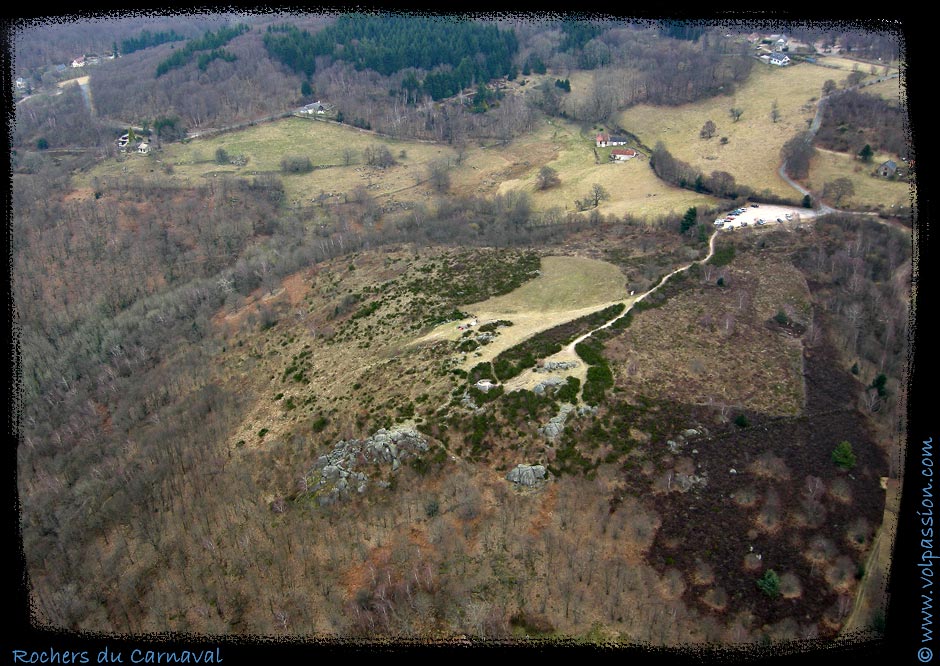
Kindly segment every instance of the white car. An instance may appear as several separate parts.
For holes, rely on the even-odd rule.
[[[714,225],[714,226],[718,227],[722,227],[725,223],[725,219],[721,218],[715,220]]]

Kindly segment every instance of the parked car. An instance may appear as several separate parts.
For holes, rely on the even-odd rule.
[[[746,221],[741,221],[739,226],[746,227],[748,226],[748,222]]]
[[[718,227],[722,227],[724,225],[725,221],[723,218],[715,219],[714,226]]]
[[[791,220],[793,216],[792,213],[786,213],[785,217],[787,220]]]
[[[751,206],[753,208],[759,208],[759,204],[755,203],[752,203]]]
[[[783,219],[778,217],[777,220],[778,223],[783,223]]]

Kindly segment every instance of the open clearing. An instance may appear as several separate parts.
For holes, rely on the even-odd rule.
[[[541,275],[508,294],[461,308],[475,317],[481,325],[491,321],[504,320],[512,321],[514,325],[498,329],[500,334],[492,341],[466,357],[464,364],[467,368],[492,359],[501,352],[542,331],[591,313],[618,302],[623,302],[627,295],[624,276],[615,265],[603,261],[575,256],[550,256],[542,258]],[[463,332],[456,327],[468,321],[443,323],[415,343],[422,343],[440,340],[458,340]]]
[[[675,157],[708,174],[714,171],[725,171],[733,175],[737,181],[758,191],[767,190],[777,195],[792,196],[794,191],[778,176],[779,152],[785,142],[798,133],[806,130],[816,111],[816,104],[826,80],[833,79],[839,82],[844,79],[838,71],[806,64],[780,68],[767,65],[756,65],[748,81],[732,95],[671,108],[646,105],[639,105],[620,113],[619,124],[650,146],[660,140]],[[717,125],[717,132],[712,139],[700,139],[699,132],[708,119]],[[739,120],[733,123],[729,111],[734,107],[744,110]],[[779,119],[775,123],[771,118],[771,108],[775,101],[778,107]],[[720,145],[721,136],[729,138],[726,145]]]
[[[667,185],[657,178],[644,157],[624,164],[596,163],[593,148],[593,133],[583,135],[576,125],[556,119],[544,121],[537,128],[505,144],[467,146],[460,160],[456,148],[442,143],[400,141],[341,124],[298,118],[288,118],[188,142],[167,144],[148,156],[133,154],[103,162],[76,179],[76,187],[94,187],[94,178],[136,176],[160,179],[172,177],[174,183],[198,186],[224,175],[249,178],[266,173],[281,177],[289,202],[309,205],[323,193],[325,204],[342,203],[360,187],[382,205],[431,201],[437,194],[428,182],[430,165],[440,160],[449,165],[450,195],[489,195],[519,190],[530,193],[535,210],[574,210],[574,200],[585,198],[594,183],[602,185],[612,197],[600,203],[599,212],[621,215],[628,212],[638,217],[652,217],[711,203],[710,197]],[[363,152],[371,146],[386,146],[398,164],[382,169],[365,164]],[[315,170],[305,174],[282,174],[281,159],[286,156],[308,157]],[[541,167],[547,165],[558,171],[562,184],[543,192],[535,189],[535,179]],[[231,157],[243,156],[248,160],[244,166],[216,163],[217,150],[222,149]]]
[[[882,154],[875,155],[870,163],[866,164],[844,153],[817,148],[817,154],[811,163],[807,187],[817,192],[821,192],[825,184],[841,177],[847,177],[854,185],[855,194],[843,201],[840,207],[853,208],[889,209],[895,207],[909,206],[913,199],[912,185],[902,181],[894,181],[871,175],[877,166],[889,159],[897,160],[897,156]],[[899,162],[899,166],[904,170],[907,165]]]
[[[610,195],[611,199],[601,202],[598,211],[622,216],[628,213],[638,217],[647,218],[670,213],[681,213],[694,206],[706,206],[714,203],[712,198],[687,190],[670,186],[657,178],[645,155],[622,163],[612,163],[605,157],[610,151],[598,151],[602,161],[597,162],[594,150],[594,133],[582,134],[575,126],[555,120],[548,120],[537,135],[537,141],[551,144],[556,151],[553,159],[535,164],[515,178],[503,180],[497,191],[503,195],[515,189],[530,193],[535,206],[543,211],[555,207],[567,211],[575,210],[574,200],[586,198],[594,184],[600,184]],[[535,183],[540,166],[548,166],[557,172],[561,181],[558,186],[542,191],[537,190]]]

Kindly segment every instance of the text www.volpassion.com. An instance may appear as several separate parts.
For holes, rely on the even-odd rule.
[[[920,518],[920,548],[921,556],[918,565],[920,572],[921,590],[921,644],[932,642],[932,610],[934,575],[932,560],[936,557],[932,554],[933,522],[932,479],[933,475],[932,436],[923,443],[921,451],[921,473],[925,481],[922,487],[920,506],[917,514]],[[922,645],[917,652],[919,662],[931,662],[933,656],[931,648]]]

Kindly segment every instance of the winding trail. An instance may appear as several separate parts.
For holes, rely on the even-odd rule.
[[[575,371],[567,370],[555,372],[540,373],[536,375],[530,372],[523,372],[504,383],[504,389],[507,393],[518,389],[527,389],[551,376],[564,377],[573,376],[580,380],[582,389],[586,379],[587,368],[575,351],[576,346],[599,331],[610,327],[615,321],[629,314],[638,303],[664,285],[673,276],[687,270],[696,264],[706,262],[713,256],[715,248],[715,239],[721,230],[715,229],[709,240],[709,248],[706,256],[674,270],[665,276],[653,287],[637,297],[619,302],[626,306],[624,311],[614,316],[603,324],[580,336],[570,343],[562,350],[541,360],[547,362],[569,362],[574,361],[577,365]]]

